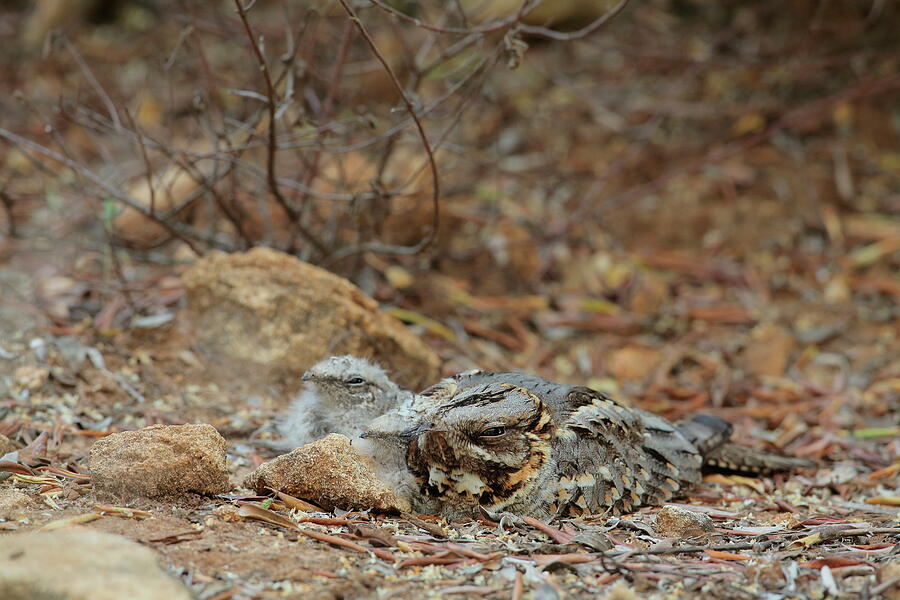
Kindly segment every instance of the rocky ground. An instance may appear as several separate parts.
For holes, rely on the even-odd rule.
[[[109,232],[124,232],[80,173],[4,137],[0,222],[0,589],[4,598],[114,598],[146,592],[146,598],[422,598],[665,598],[900,597],[900,180],[896,16],[890,6],[870,11],[816,2],[702,9],[689,3],[645,2],[592,38],[564,43],[532,41],[518,70],[493,69],[439,160],[444,188],[439,236],[428,250],[410,255],[373,252],[326,258],[300,243],[300,260],[271,249],[243,250],[240,237],[223,227],[199,258],[179,239],[154,248],[111,246]],[[252,471],[275,455],[252,444],[301,387],[300,374],[319,357],[349,352],[375,358],[406,387],[421,388],[443,375],[474,367],[523,370],[561,381],[586,384],[672,419],[703,410],[730,420],[741,443],[817,461],[817,469],[760,478],[713,474],[681,501],[614,519],[599,516],[551,523],[457,522],[361,506],[327,506],[299,487],[275,496],[246,486]],[[4,106],[18,133],[74,157],[105,177],[141,172],[141,146],[90,121],[108,110],[92,79],[121,106],[141,95],[135,128],[188,146],[193,100],[226,112],[236,106],[196,91],[193,81],[215,82],[208,72],[184,70],[176,52],[187,29],[138,8],[117,29],[88,32],[44,56],[0,56]],[[376,235],[387,244],[414,244],[431,218],[426,193],[398,199],[380,221],[365,204],[308,214],[340,249]],[[205,47],[223,87],[256,89],[257,79],[241,79],[229,37],[242,32],[232,9],[226,17],[188,14]],[[341,153],[352,175],[322,193],[368,186],[376,159]],[[253,21],[273,38],[282,14],[262,4]],[[252,197],[249,169],[225,185],[241,203]],[[22,28],[23,13],[3,8],[0,29],[11,36]],[[173,65],[176,93],[145,73]],[[282,245],[286,217],[275,212],[271,245]],[[383,127],[389,111],[372,110],[368,127]],[[189,222],[205,233],[209,216]]]
[[[493,597],[592,597],[616,588],[621,595],[701,593],[724,597],[795,593],[806,595],[888,593],[896,578],[897,500],[896,426],[892,426],[891,379],[858,397],[855,413],[825,387],[772,377],[744,407],[716,407],[674,394],[660,409],[674,415],[703,408],[735,419],[745,442],[821,459],[821,468],[798,474],[756,479],[733,475],[712,475],[681,504],[645,509],[621,519],[574,519],[552,524],[471,522],[450,523],[428,516],[385,514],[392,504],[372,499],[372,489],[363,480],[364,512],[345,512],[358,506],[333,507],[330,497],[352,497],[350,478],[331,496],[321,488],[278,486],[292,492],[270,499],[238,486],[266,454],[249,444],[254,431],[274,418],[284,399],[271,372],[295,363],[292,352],[263,362],[272,367],[251,384],[246,373],[229,380],[223,360],[248,361],[260,350],[258,337],[243,337],[244,347],[210,360],[201,341],[210,335],[234,336],[208,324],[230,321],[224,317],[193,321],[188,310],[155,335],[132,332],[87,344],[82,336],[34,334],[4,344],[7,393],[3,430],[11,438],[0,495],[1,527],[8,532],[44,531],[4,549],[3,561],[22,568],[3,575],[49,593],[59,585],[74,597],[90,597],[53,579],[42,553],[63,543],[73,555],[56,555],[61,569],[92,569],[99,556],[138,556],[142,545],[153,549],[169,569],[200,597],[419,597],[424,593]],[[260,316],[278,303],[283,320],[308,311],[301,301],[295,309],[274,301],[284,292],[277,281],[263,284],[254,276],[249,287],[229,286],[224,297],[205,303],[241,314],[249,310],[233,298],[267,298],[254,305]],[[262,250],[243,257],[205,259],[182,278],[194,283],[211,263],[218,280],[233,281],[234,274],[278,257]],[[140,575],[141,586],[162,592],[173,584],[170,576],[154,571]],[[105,546],[97,532],[118,534],[141,544],[127,547]],[[829,432],[822,422],[838,422],[852,414],[851,428]],[[391,324],[371,336],[409,335]],[[434,363],[425,347],[407,359]],[[766,364],[776,360],[772,348],[757,359]],[[201,335],[177,332],[178,322],[187,330],[207,328]],[[330,468],[320,458],[315,463],[326,471],[339,470],[341,460]],[[310,267],[282,258],[299,273]],[[305,328],[306,337],[331,332]],[[378,322],[382,316],[370,311],[365,318]],[[342,309],[331,306],[329,314],[336,319]],[[315,497],[326,509],[303,501]],[[765,422],[781,423],[767,433]],[[176,425],[188,421],[214,425]],[[113,598],[118,587],[105,587]],[[337,306],[332,289],[327,300]],[[102,569],[116,568],[102,559]],[[290,280],[289,267],[279,272]],[[187,283],[188,295],[199,293]]]

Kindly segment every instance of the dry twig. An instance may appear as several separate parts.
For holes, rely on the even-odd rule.
[[[363,36],[372,51],[390,78],[415,125],[427,156],[432,175],[432,200],[433,208],[431,229],[418,243],[412,246],[395,246],[380,244],[364,244],[347,252],[340,254],[342,258],[354,253],[369,251],[398,254],[416,254],[429,246],[437,236],[440,218],[440,183],[437,165],[433,152],[423,125],[412,103],[406,94],[393,69],[378,49],[373,39],[352,7],[344,0],[339,1],[351,20]]]
[[[234,0],[238,13],[265,82],[268,113],[268,139],[266,165],[267,180],[270,192],[275,200],[287,214],[294,230],[300,233],[322,256],[327,255],[328,251],[324,244],[303,225],[300,219],[300,214],[287,201],[281,192],[276,175],[275,166],[277,147],[276,139],[277,105],[274,88],[267,61],[259,47],[248,19],[245,8],[240,0]],[[293,239],[289,245],[288,252],[295,252]]]

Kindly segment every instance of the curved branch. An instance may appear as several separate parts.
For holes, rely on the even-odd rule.
[[[328,248],[301,223],[299,213],[288,202],[281,193],[275,171],[275,157],[277,149],[276,136],[276,114],[277,110],[274,87],[267,62],[260,49],[246,15],[246,11],[241,0],[234,0],[241,21],[250,43],[253,52],[264,78],[268,110],[267,182],[272,195],[288,216],[294,229],[300,233],[323,256],[328,255]],[[294,247],[287,249],[293,254]],[[295,245],[293,238],[289,246]]]
[[[520,25],[519,30],[524,33],[537,36],[563,41],[569,41],[582,38],[596,31],[606,24],[623,11],[630,0],[620,0],[620,2],[608,12],[602,15],[584,27],[578,30],[570,32],[561,32],[545,27],[524,25]]]
[[[48,148],[0,127],[0,138],[4,138],[12,143],[42,155],[71,169],[123,204],[129,207],[162,227],[174,237],[182,241],[198,256],[202,256],[203,252],[198,248],[170,222],[150,211],[140,202],[115,187],[86,167]]]
[[[378,246],[381,252],[401,254],[415,254],[429,246],[437,236],[440,218],[440,185],[437,164],[423,125],[395,73],[387,61],[378,49],[374,41],[355,12],[345,0],[339,0],[349,18],[358,29],[387,73],[398,92],[417,129],[427,156],[432,175],[433,188],[432,193],[433,213],[431,229],[415,246]],[[367,246],[363,245],[353,251],[365,251]]]
[[[503,19],[479,27],[469,28],[451,28],[432,25],[410,16],[397,9],[385,4],[382,0],[368,0],[374,5],[380,9],[400,19],[411,23],[423,29],[437,33],[460,34],[481,34],[490,33],[507,28],[520,21],[522,17],[539,5],[542,0],[526,0],[517,12]]]

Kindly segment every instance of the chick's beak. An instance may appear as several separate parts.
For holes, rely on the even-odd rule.
[[[309,381],[315,379],[315,376],[310,372],[306,372],[301,378],[302,381]]]
[[[413,441],[423,434],[436,429],[435,423],[426,421],[399,433],[398,436],[402,441],[408,443]]]

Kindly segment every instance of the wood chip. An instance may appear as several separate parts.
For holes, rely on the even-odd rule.
[[[91,512],[75,516],[52,521],[39,528],[42,531],[48,531],[86,523],[102,518],[103,515],[95,512]]]
[[[441,526],[409,513],[403,513],[402,516],[407,522],[427,532],[436,538],[442,539],[447,537],[447,533]]]
[[[559,544],[563,544],[563,545],[571,543],[574,536],[565,533],[558,529],[529,516],[522,517],[524,522],[544,533],[554,541]]]
[[[269,488],[276,494],[281,501],[291,508],[308,512],[322,512],[321,508],[313,504],[280,491]]]
[[[376,542],[380,545],[387,547],[397,547],[397,539],[383,528],[364,525],[356,525],[352,530],[355,535],[370,541],[369,543]]]
[[[752,557],[746,555],[722,551],[712,550],[707,549],[703,552],[712,558],[727,560],[750,560]]]
[[[449,542],[444,545],[447,549],[454,553],[464,557],[471,558],[481,561],[489,561],[503,556],[504,552],[496,552],[489,554],[482,553],[468,548],[460,544]]]
[[[891,496],[881,495],[866,499],[866,504],[880,505],[891,506],[900,506],[900,496]]]
[[[531,559],[539,566],[543,566],[554,563],[577,564],[592,562],[597,560],[598,556],[593,554],[570,553],[566,554],[541,554],[531,555]]]
[[[894,475],[900,473],[900,462],[894,464],[884,468],[875,471],[869,474],[868,477],[869,480],[874,480],[889,477]]]
[[[459,563],[465,560],[459,557],[452,557],[448,556],[444,557],[438,556],[425,556],[423,557],[414,557],[401,560],[396,566],[399,568],[414,566],[442,565],[449,565]]]
[[[322,533],[297,527],[297,531],[301,534],[314,539],[356,551],[362,553],[371,553],[378,557],[395,563],[396,558],[392,553],[382,548],[368,548],[356,543],[337,536]]]
[[[8,472],[23,475],[35,475],[34,471],[28,467],[19,463],[10,461],[0,461],[0,472]]]
[[[94,505],[92,509],[104,515],[116,516],[118,517],[140,519],[149,518],[153,516],[150,512],[138,509],[106,505]]]

